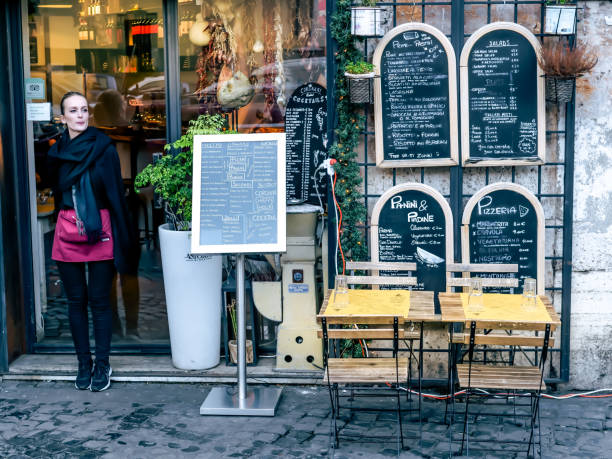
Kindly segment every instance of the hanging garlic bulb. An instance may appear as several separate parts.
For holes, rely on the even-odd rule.
[[[256,40],[256,41],[253,45],[253,49],[252,47],[253,52],[258,53],[259,53],[263,52],[264,48],[264,46],[261,40]]]
[[[209,44],[211,37],[211,33],[207,30],[208,22],[203,19],[202,15],[199,12],[196,16],[196,22],[192,26],[189,31],[189,38],[191,42],[197,46],[205,46]]]

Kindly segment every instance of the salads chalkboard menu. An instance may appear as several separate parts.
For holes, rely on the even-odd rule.
[[[537,53],[540,46],[535,36],[524,27],[511,23],[494,23],[481,28],[467,41],[461,56],[462,126],[462,144],[463,162],[465,166],[518,164],[540,163],[544,161],[545,140],[543,79],[537,61]]]
[[[289,99],[285,115],[287,178],[286,182],[287,196],[287,202],[291,204],[304,203],[319,204],[317,189],[322,200],[325,200],[326,192],[325,170],[321,169],[315,174],[316,168],[327,158],[327,102],[326,89],[315,83],[309,83],[297,88]]]
[[[373,62],[380,77],[375,80],[375,108],[376,162],[379,167],[403,167],[455,165],[458,154],[455,55],[452,47],[446,36],[436,28],[422,23],[408,23],[396,27],[387,33],[379,43],[374,53]]]
[[[194,136],[192,231],[191,252],[196,253],[225,253],[276,252],[285,250],[286,242],[285,167],[285,134],[269,133],[263,134],[205,135]]]
[[[415,262],[417,266],[417,285],[412,289],[439,292],[446,292],[446,264],[452,258],[452,217],[450,208],[444,197],[431,187],[416,183],[409,183],[396,186],[384,193],[373,208],[372,222],[373,260],[384,262]],[[436,311],[439,312],[439,305],[436,294]]]
[[[523,278],[530,277],[538,280],[538,291],[543,293],[544,232],[543,211],[537,198],[526,189],[515,184],[495,184],[484,188],[468,201],[463,217],[463,225],[469,225],[464,234],[468,240],[463,240],[464,254],[464,263],[485,263],[518,264],[519,288],[514,290],[515,294],[522,292]],[[515,275],[493,274],[480,274],[482,276],[515,277]],[[509,292],[509,289],[496,289],[501,292]]]

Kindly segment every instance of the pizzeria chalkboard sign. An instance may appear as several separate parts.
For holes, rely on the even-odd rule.
[[[462,221],[462,257],[464,263],[487,263],[518,264],[519,288],[513,292],[522,292],[523,279],[529,277],[537,279],[538,293],[544,294],[544,216],[541,204],[531,192],[522,186],[510,183],[499,183],[482,188],[466,204]],[[493,274],[482,274],[482,276],[490,276]],[[495,276],[504,276],[502,273]]]
[[[534,35],[524,27],[513,23],[498,22],[483,27],[476,31],[465,44],[460,58],[461,94],[462,164],[468,166],[521,165],[538,164],[545,162],[544,80],[536,59],[541,45]]]
[[[326,89],[315,83],[308,83],[297,88],[292,95],[289,100],[285,114],[285,121],[287,174],[286,187],[288,204],[308,203],[319,204],[318,190],[319,195],[324,201],[326,187],[325,173],[323,169],[316,171],[318,166],[327,158],[327,102]]]
[[[417,264],[417,285],[412,289],[439,292],[446,292],[446,263],[452,262],[453,248],[452,213],[449,205],[442,195],[434,189],[426,185],[418,183],[407,183],[393,187],[382,195],[374,206],[372,217],[371,236],[373,261],[390,262],[413,262]],[[439,313],[439,305],[436,294],[436,309]]]
[[[266,133],[261,134],[209,135],[194,136],[192,215],[192,232],[191,253],[222,253],[281,252],[286,250],[285,134]]]
[[[394,28],[383,37],[377,46],[373,56],[373,62],[380,77],[375,79],[375,116],[376,162],[378,167],[414,167],[454,165],[458,163],[458,147],[455,55],[451,43],[443,33],[434,27],[421,23],[407,23]]]

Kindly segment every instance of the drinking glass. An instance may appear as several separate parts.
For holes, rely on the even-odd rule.
[[[532,278],[525,278],[523,286],[523,305],[524,309],[529,310],[533,310],[536,306],[537,295],[536,294],[536,280]]]
[[[484,309],[483,300],[483,295],[482,278],[476,277],[470,280],[469,288],[469,292],[468,303],[469,309],[472,314],[477,315]]]
[[[338,275],[335,279],[334,305],[339,308],[346,307],[349,303],[349,301],[348,294],[349,296],[347,280],[346,276],[342,275]]]

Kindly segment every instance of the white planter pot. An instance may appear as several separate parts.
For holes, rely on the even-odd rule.
[[[219,364],[220,352],[222,261],[221,256],[190,255],[191,231],[171,231],[168,224],[159,226],[159,233],[167,311],[173,365],[179,369],[194,370],[210,368]]]

